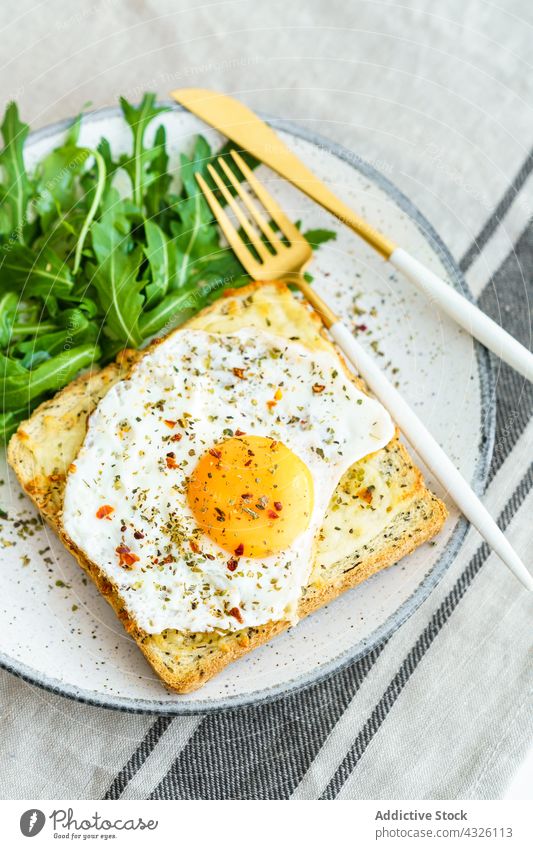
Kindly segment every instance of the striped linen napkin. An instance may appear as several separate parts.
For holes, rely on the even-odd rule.
[[[306,116],[305,104],[312,102],[314,115],[326,116],[318,129],[390,168],[389,176],[413,197],[451,246],[482,309],[528,346],[531,341],[533,230],[530,222],[533,173],[531,119],[524,101],[531,97],[531,82],[519,74],[528,54],[527,3],[516,0],[512,16],[474,0],[465,19],[464,2],[449,0],[446,18],[435,15],[428,1],[386,12],[379,3],[338,4],[333,0],[315,0],[297,15],[279,0],[248,8],[248,38],[230,36],[241,24],[244,4],[226,5],[223,26],[202,10],[182,16],[186,4],[103,4],[101,15],[76,17],[64,0],[50,3],[51,30],[34,18],[32,67],[13,54],[14,74],[21,79],[20,96],[35,124],[74,113],[89,92],[96,103],[110,102],[110,91],[132,95],[131,86],[159,88],[162,94],[174,84],[198,84],[241,93],[244,72],[251,105],[289,117]],[[170,718],[118,713],[71,702],[0,672],[0,779],[3,798],[106,799],[346,799],[497,798],[503,794],[528,746],[532,724],[529,699],[531,599],[471,529],[457,558],[436,590],[397,633],[362,659],[320,683],[269,704],[200,717]],[[497,423],[495,446],[485,502],[525,562],[530,561],[533,496],[533,388],[506,366],[495,360]],[[65,64],[51,62],[48,44],[66,36],[83,38],[84,50],[72,52]],[[195,62],[170,76],[168,48],[195,43]],[[129,91],[115,56],[141,57],[151,50],[151,81],[142,68],[128,66]],[[106,54],[105,37],[114,33],[113,59],[101,74],[94,71]],[[44,111],[35,112],[32,73],[44,75],[39,91]],[[305,66],[305,91],[298,91],[295,81]],[[81,82],[66,91],[65,74]],[[258,56],[276,56],[276,65],[257,60]],[[6,101],[11,93],[2,81],[0,95]],[[65,90],[65,98],[57,108],[56,92]]]

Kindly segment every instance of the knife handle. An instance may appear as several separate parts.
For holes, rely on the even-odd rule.
[[[529,380],[533,382],[533,354],[484,313],[476,306],[402,248],[397,248],[389,258],[390,263],[401,272],[460,326],[495,354]]]

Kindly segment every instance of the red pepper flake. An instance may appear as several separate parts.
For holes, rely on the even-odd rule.
[[[278,442],[279,441],[273,440],[270,444],[270,446],[269,446],[271,450],[275,450],[277,448]]]
[[[268,512],[268,517],[272,519],[278,519],[279,517],[279,516],[275,511],[271,510],[269,511]]]
[[[181,440],[182,438],[182,434],[180,433],[176,433],[170,437],[170,441],[173,442],[177,442]]]
[[[277,404],[277,401],[275,400],[269,400],[266,402],[266,406],[270,409],[272,410]]]
[[[175,560],[174,556],[171,554],[168,555],[168,556],[164,558],[163,563],[166,564],[174,562]]]
[[[373,492],[371,488],[366,487],[357,492],[357,496],[369,504],[372,502],[373,496]]]
[[[174,428],[177,422],[173,420],[166,420],[165,418],[164,423],[165,425],[170,428]]]
[[[97,509],[96,516],[99,519],[105,519],[103,518],[111,519],[111,515],[115,512],[115,508],[109,505],[104,505]]]
[[[129,568],[139,561],[139,556],[132,552],[126,544],[121,544],[116,548],[116,552],[119,556],[120,565],[124,566]]]
[[[166,464],[169,469],[173,469],[178,468],[178,464],[175,459],[175,455],[174,452],[169,452],[166,456]]]
[[[243,368],[238,368],[234,367],[232,370],[234,375],[240,379],[244,380],[246,379],[245,374],[245,369]]]
[[[234,554],[238,557],[242,556],[244,553],[244,547],[243,543],[240,543],[234,551]]]
[[[198,553],[200,552],[200,548],[196,541],[194,540],[190,540],[189,543],[191,549],[194,553]]]
[[[245,467],[249,467],[251,464],[252,463],[252,459],[248,459],[244,464]]]
[[[137,539],[142,539],[146,536],[140,531],[135,531],[134,534],[134,538]]]
[[[245,435],[245,432],[239,429],[238,428],[235,432],[235,436],[239,437]]]
[[[73,463],[72,462],[69,466],[68,471],[71,473],[75,473],[77,469],[76,465]]]
[[[365,332],[368,328],[366,324],[362,323],[362,324],[357,325],[356,324],[355,329],[362,332]]]
[[[211,561],[215,560],[215,556],[209,553],[204,553],[204,557]]]
[[[227,562],[227,566],[228,570],[232,572],[235,571],[238,565],[238,561],[237,558],[230,558]],[[230,615],[234,615],[231,612],[230,613]]]
[[[281,502],[275,500],[274,505],[275,510],[279,512],[280,511],[283,509],[282,504]]]
[[[217,459],[220,459],[222,455],[220,450],[214,448],[210,448],[208,453]]]
[[[238,607],[234,607],[228,612],[230,616],[234,617],[238,622],[242,624],[243,623],[243,619],[242,614],[239,608]]]
[[[312,388],[312,389],[315,394],[319,394],[323,392],[326,388],[325,385],[320,385],[322,384],[315,383]]]

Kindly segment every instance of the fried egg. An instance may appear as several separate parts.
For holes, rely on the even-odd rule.
[[[317,537],[334,490],[344,473],[359,459],[385,446],[394,435],[394,424],[381,404],[361,392],[346,374],[333,349],[312,349],[299,342],[250,328],[223,334],[185,328],[169,336],[139,360],[129,377],[112,386],[90,417],[86,438],[68,474],[63,507],[63,527],[73,542],[116,586],[132,619],[147,633],[160,633],[167,629],[196,632],[237,630],[279,620],[295,621],[298,602],[310,575]]]

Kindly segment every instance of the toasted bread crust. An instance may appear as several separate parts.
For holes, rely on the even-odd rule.
[[[85,435],[90,414],[100,400],[114,383],[131,373],[135,363],[162,341],[156,340],[142,352],[126,351],[113,363],[99,371],[84,374],[36,409],[28,421],[23,422],[11,440],[8,449],[8,460],[27,494],[112,607],[151,665],[167,686],[181,694],[196,689],[234,660],[266,642],[289,627],[288,622],[273,622],[229,634],[179,634],[170,630],[160,635],[146,634],[130,617],[116,588],[100,569],[79,550],[65,532],[62,521],[62,505],[68,467],[74,460]],[[387,533],[393,525],[385,527],[375,543],[363,546],[360,555],[327,571],[324,578],[314,576],[302,595],[298,613],[303,618],[380,570],[398,561],[440,531],[447,514],[443,503],[425,488],[420,471],[415,467],[397,435],[384,450],[397,473],[406,479],[397,530]],[[268,283],[275,309],[283,310],[280,321],[291,321],[291,310],[300,323],[305,309],[306,332],[315,337],[314,343],[331,347],[318,315],[294,299],[287,300],[287,287],[281,283]],[[227,292],[224,300],[217,301],[201,313],[203,321],[211,317],[218,321],[226,304],[231,317],[232,304],[243,310],[247,300],[267,284],[253,283],[243,288]],[[58,425],[58,418],[62,423],[62,434],[69,430],[68,438],[48,438]],[[340,357],[349,378],[364,388]],[[186,324],[194,326],[196,318]]]

